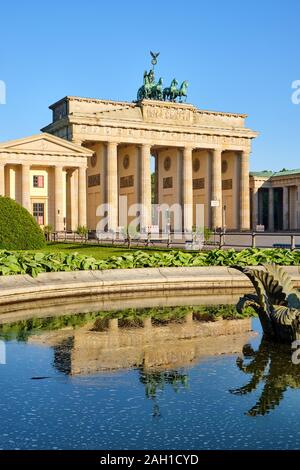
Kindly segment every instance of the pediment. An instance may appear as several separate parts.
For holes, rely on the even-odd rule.
[[[0,145],[0,152],[2,151],[31,153],[32,152],[36,153],[51,154],[65,154],[82,156],[86,156],[92,154],[90,150],[50,134],[43,133],[21,139],[5,142]]]

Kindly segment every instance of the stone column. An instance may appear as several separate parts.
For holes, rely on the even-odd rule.
[[[241,191],[240,178],[241,169],[240,162],[240,155],[236,152],[233,157],[233,161],[232,190],[232,212],[233,210],[232,218],[233,226],[237,231],[240,227],[240,210],[241,206],[240,197],[240,189]]]
[[[272,187],[270,189],[269,187],[269,192],[268,211],[268,230],[270,231],[274,231],[274,191]]]
[[[141,151],[140,172],[141,173],[140,180],[141,196],[140,201],[142,205],[141,218],[141,231],[147,226],[151,225],[151,178],[150,158],[151,152],[151,146],[147,144],[143,144],[141,147]]]
[[[71,210],[71,230],[75,232],[79,224],[78,222],[79,200],[79,192],[78,190],[79,186],[78,169],[74,169],[71,176],[70,175],[70,180]]]
[[[106,179],[107,189],[107,204],[109,205],[108,210],[108,229],[111,230],[116,231],[118,224],[118,171],[117,148],[118,144],[114,142],[107,142],[107,163],[106,167],[107,171]]]
[[[21,176],[22,186],[22,206],[25,208],[31,213],[30,196],[30,166],[26,164],[22,164]]]
[[[283,230],[288,230],[289,228],[289,192],[288,187],[283,187]]]
[[[5,194],[5,164],[1,162],[0,163],[0,195],[4,196]]]
[[[184,232],[191,232],[193,224],[193,197],[192,164],[192,147],[185,147],[183,151],[183,202],[182,200],[183,206],[184,222],[183,224]]]
[[[87,227],[87,195],[86,172],[86,167],[79,167],[78,172],[78,225]]]
[[[298,185],[297,188],[296,192],[297,196],[297,203],[296,220],[296,228],[299,229],[300,229],[300,185]]]
[[[211,156],[209,151],[207,151],[206,159],[206,163],[205,184],[205,212],[206,210],[205,217],[205,226],[208,228],[212,226],[211,215],[211,183],[212,165],[212,161]]]
[[[64,223],[63,216],[64,218],[63,209],[63,167],[61,166],[55,166],[54,170],[55,176],[55,231],[63,231],[64,229]]]
[[[212,173],[211,196],[211,200],[217,202],[218,206],[211,207],[211,213],[212,229],[219,228],[217,227],[222,227],[222,184],[221,167],[222,149],[214,149],[212,152]]]
[[[250,208],[249,177],[249,151],[242,151],[240,158],[240,218],[240,230],[245,231],[250,230]]]
[[[253,224],[252,222],[253,227],[252,227],[255,232],[256,228],[256,227],[259,223],[259,200],[258,193],[259,195],[258,189],[254,187],[253,189],[252,196],[252,206],[253,220]]]
[[[262,189],[258,191],[258,218],[259,224],[263,225],[264,224],[263,215],[263,193]]]
[[[159,157],[158,152],[156,152],[155,159],[155,204],[159,204]]]

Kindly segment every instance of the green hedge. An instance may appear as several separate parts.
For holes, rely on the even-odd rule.
[[[13,250],[32,249],[39,249],[45,247],[45,238],[43,233],[35,220],[28,211],[13,200],[7,197],[0,196],[0,248],[3,249]]]
[[[75,253],[70,254],[61,252],[53,253],[34,253],[36,254],[18,252],[0,251],[0,275],[17,274],[29,274],[34,277],[42,272],[114,269],[123,268],[162,267],[214,266],[253,265],[253,266],[272,263],[280,265],[300,265],[300,251],[293,251],[282,249],[251,249],[243,250],[239,252],[233,249],[227,250],[216,250],[191,253],[178,251],[158,252],[135,251],[119,256],[113,256],[104,260],[96,260],[95,258],[82,255]]]

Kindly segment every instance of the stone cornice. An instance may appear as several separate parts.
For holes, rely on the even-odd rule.
[[[43,157],[44,159],[48,157],[57,156],[63,157],[67,159],[70,157],[72,158],[73,157],[81,159],[84,158],[84,159],[89,158],[93,155],[89,153],[85,155],[84,154],[70,153],[67,154],[62,152],[47,152],[43,153],[39,150],[25,150],[19,149],[21,150],[13,149],[7,149],[1,150],[0,148],[0,156],[5,155],[12,155],[16,154],[25,155],[39,155]]]
[[[78,97],[74,96],[68,96],[68,95],[54,103],[49,106],[49,109],[52,109],[63,102],[70,101],[74,101],[90,103],[97,103],[113,105],[120,106],[120,105],[133,107],[137,106],[135,102],[114,101],[115,100],[105,100],[93,98]]]
[[[118,101],[101,99],[80,97],[74,96],[65,96],[65,97],[50,105],[48,109],[54,109],[55,107],[63,102],[70,101],[84,102],[85,103],[106,104],[111,106],[122,107],[120,108],[127,107],[132,108],[139,107],[143,107],[143,105],[151,106],[155,106],[186,109],[192,110],[193,112],[201,114],[215,115],[246,118],[249,116],[243,113],[238,113],[219,111],[198,109],[193,105],[189,103],[175,103],[166,101],[146,100],[129,102],[125,101]]]
[[[158,132],[165,132],[182,134],[187,133],[191,134],[228,136],[233,137],[243,137],[252,139],[258,136],[258,132],[252,130],[247,128],[218,128],[210,126],[201,126],[193,125],[189,126],[177,125],[166,125],[147,123],[137,121],[129,123],[128,121],[124,121],[117,123],[113,120],[103,120],[96,122],[93,119],[81,118],[71,116],[68,120],[68,124],[75,125],[80,125],[102,127],[120,129],[142,130]],[[56,126],[56,129],[60,129],[66,126],[66,122],[61,126]],[[51,124],[44,129],[50,128]],[[53,124],[59,124],[57,122]]]
[[[27,164],[31,166],[42,166],[53,167],[59,165],[66,167],[87,167],[87,159],[80,156],[64,155],[53,155],[53,161],[50,155],[48,157],[43,154],[28,154],[13,152],[6,153],[1,151],[0,156],[0,164],[10,165],[14,165]]]
[[[293,177],[292,175],[286,176],[273,178],[272,177],[270,181],[271,181],[273,187],[282,186],[291,186],[300,185],[300,176],[299,174],[295,174]]]

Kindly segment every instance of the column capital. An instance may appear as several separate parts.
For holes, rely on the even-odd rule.
[[[184,151],[185,149],[191,151],[195,149],[195,146],[193,145],[188,144],[186,145],[185,145],[182,147]]]
[[[217,159],[221,159],[222,155],[222,154],[225,150],[222,148],[217,147],[212,149],[209,152],[212,158]]]
[[[112,141],[107,141],[106,144],[107,148],[111,147],[112,148],[116,148],[119,144],[120,146],[120,142]]]
[[[239,153],[242,159],[249,158],[250,156],[251,151],[248,149],[244,149],[239,152]]]
[[[191,146],[186,146],[184,147],[183,148],[183,156],[184,158],[189,157],[193,156],[192,155],[193,147]]]
[[[152,148],[153,144],[147,143],[141,143],[137,144],[138,147],[145,148],[147,147]]]
[[[142,152],[149,153],[150,156],[151,153],[151,149],[153,145],[151,144],[145,143],[141,143],[143,144],[138,144],[137,146]]]

